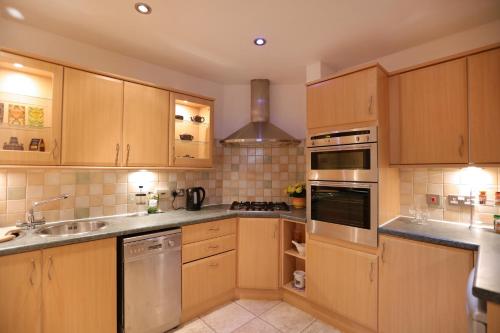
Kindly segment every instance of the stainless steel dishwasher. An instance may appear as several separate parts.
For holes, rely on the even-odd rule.
[[[180,324],[181,311],[181,233],[180,229],[166,231],[127,238],[122,239],[122,302],[121,331],[125,333],[162,333]]]

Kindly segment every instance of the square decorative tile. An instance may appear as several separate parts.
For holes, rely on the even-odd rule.
[[[269,310],[277,305],[281,303],[281,301],[275,300],[265,300],[245,299],[241,299],[236,301],[236,303],[243,307],[255,315],[258,316]]]
[[[314,321],[314,317],[286,303],[283,302],[278,305],[260,316],[264,320],[281,331],[289,333],[300,332]]]
[[[180,327],[170,331],[167,332],[171,333],[210,333],[214,332],[211,328],[206,325],[203,321],[199,319],[195,319],[195,320],[189,322],[185,324]]]
[[[301,332],[306,333],[341,333],[340,331],[327,324],[322,322],[318,320],[316,320],[304,330]]]
[[[280,331],[268,323],[259,318],[256,318],[235,330],[234,333],[280,333]]]
[[[251,313],[235,303],[230,303],[224,306],[205,316],[201,317],[204,322],[218,333],[228,333],[232,332],[236,329],[253,319],[255,316]]]

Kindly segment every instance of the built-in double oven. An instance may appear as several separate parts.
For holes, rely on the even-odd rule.
[[[370,127],[316,134],[307,139],[307,173],[308,199],[307,208],[308,228],[310,233],[376,247],[377,243],[378,213],[378,192],[377,127]]]

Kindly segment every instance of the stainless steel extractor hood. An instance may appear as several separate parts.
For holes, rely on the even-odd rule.
[[[219,142],[223,144],[229,144],[245,146],[252,146],[265,144],[276,145],[289,145],[298,144],[301,142],[284,131],[269,122],[270,107],[269,90],[270,81],[266,79],[255,79],[251,81],[251,122]]]

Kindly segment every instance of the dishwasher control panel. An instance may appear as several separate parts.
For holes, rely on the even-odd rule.
[[[132,237],[125,240],[123,245],[123,256],[125,260],[131,258],[154,254],[172,250],[179,250],[181,245],[181,232],[174,232],[176,233],[160,234],[154,234],[142,236]]]

